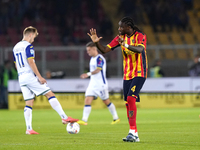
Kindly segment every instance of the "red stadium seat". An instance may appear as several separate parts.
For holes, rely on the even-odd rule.
[[[18,34],[16,29],[14,28],[7,28],[7,32],[9,36],[14,35],[12,34],[17,35]]]
[[[8,43],[5,35],[0,35],[0,47],[3,47],[8,46]]]
[[[11,46],[13,46],[18,43],[18,42],[22,40],[22,36],[16,35],[18,34],[12,34],[14,35],[9,35],[9,37],[11,44],[10,42]]]
[[[50,26],[45,29],[47,29],[47,33],[51,35],[57,35],[58,33],[57,28],[53,26]]]
[[[50,35],[50,37],[49,37],[52,45],[57,46],[63,45],[62,44],[60,38],[58,35],[59,34],[54,34],[56,35]]]
[[[45,35],[46,34],[40,34],[37,38],[37,40],[40,46],[48,46],[49,44],[49,43]]]

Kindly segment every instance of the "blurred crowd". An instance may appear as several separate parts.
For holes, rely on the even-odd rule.
[[[99,30],[102,35],[100,36],[112,36],[112,24],[109,18],[105,14],[102,7],[99,2],[99,0],[75,0],[71,1],[63,0],[2,0],[0,3],[0,34],[6,34],[8,27],[20,28],[24,26],[28,25],[27,22],[33,26],[39,22],[44,22],[39,25],[44,26],[53,26],[59,28],[59,33],[61,40],[64,45],[79,44],[84,43],[88,40],[87,33],[89,28],[93,27]]]
[[[149,22],[153,28],[154,32],[161,32],[172,31],[173,26],[174,27],[178,29],[176,30],[182,30],[186,31],[188,26],[189,26],[189,18],[186,11],[193,8],[193,0],[133,0],[121,0],[121,2],[119,10],[125,12],[123,13],[127,16],[132,16],[135,20],[138,25],[147,23],[144,18],[144,12],[146,13],[145,14],[148,18]],[[158,28],[159,25],[162,28]]]
[[[37,22],[43,22],[42,26],[53,26],[58,27],[60,39],[64,45],[85,44],[88,40],[87,34],[86,34],[91,27],[98,29],[98,32],[101,36],[110,38],[114,36],[113,33],[113,25],[110,18],[106,14],[99,0],[75,0],[71,1],[63,0],[0,0],[0,35],[6,35],[8,26],[9,27],[19,28],[27,26],[26,22],[31,22],[32,25],[37,24]],[[155,32],[159,31],[164,32],[172,29],[172,27],[176,27],[177,29],[181,29],[186,30],[189,24],[189,19],[186,10],[193,8],[193,0],[133,0],[120,0],[120,3],[118,11],[120,14],[124,13],[124,16],[132,16],[138,25],[147,23],[144,17],[145,13],[149,19],[149,22],[152,26]],[[159,25],[162,28],[158,28]]]

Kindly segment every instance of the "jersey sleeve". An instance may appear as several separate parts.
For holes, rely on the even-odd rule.
[[[102,69],[102,68],[104,64],[104,63],[103,59],[99,56],[97,59],[97,69],[103,70]]]
[[[35,55],[33,44],[32,46],[31,44],[27,46],[26,49],[26,53],[27,59],[35,58],[34,57],[34,53]]]
[[[137,44],[138,42],[137,46],[141,45],[142,46],[145,48],[146,48],[146,35],[141,33],[139,33],[137,37]]]
[[[116,47],[120,46],[119,42],[116,40],[120,37],[116,36],[109,44],[106,45],[112,50],[114,50]]]

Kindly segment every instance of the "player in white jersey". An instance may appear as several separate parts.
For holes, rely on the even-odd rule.
[[[37,29],[31,26],[28,26],[23,32],[23,39],[14,46],[13,51],[14,62],[18,72],[18,76],[19,82],[21,89],[26,105],[24,109],[24,114],[26,125],[26,134],[39,134],[32,129],[32,108],[35,96],[44,95],[48,98],[49,102],[52,107],[60,116],[63,124],[66,124],[70,122],[74,122],[78,121],[78,119],[74,119],[66,115],[61,106],[55,95],[50,89],[47,84],[46,80],[43,78],[39,72],[35,63],[34,57],[35,53],[33,45],[30,43],[33,43],[35,38],[38,34]]]
[[[90,77],[90,81],[87,89],[85,93],[85,107],[84,105],[82,120],[78,120],[80,121],[76,122],[82,125],[87,125],[87,123],[91,110],[91,105],[92,101],[99,97],[101,98],[109,110],[113,117],[113,122],[112,120],[111,124],[115,124],[119,122],[120,122],[120,120],[116,111],[115,105],[114,104],[110,102],[109,98],[108,85],[106,77],[106,61],[104,57],[100,54],[99,54],[95,45],[93,42],[90,42],[86,44],[86,47],[88,55],[91,56],[90,63],[90,72],[82,74],[80,77],[84,79],[88,77]]]

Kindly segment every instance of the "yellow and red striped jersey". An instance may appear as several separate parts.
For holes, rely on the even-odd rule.
[[[120,35],[124,40],[126,44],[134,46],[138,46],[140,45],[144,47],[144,50],[140,53],[133,52],[123,46],[121,46],[123,58],[124,77],[124,80],[130,80],[134,78],[135,77],[142,77],[147,78],[148,65],[146,49],[146,35],[141,32],[137,31],[136,31],[130,36],[126,35]],[[120,46],[119,42],[116,40],[120,37],[116,36],[107,46],[111,49],[113,50],[117,47]]]

